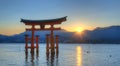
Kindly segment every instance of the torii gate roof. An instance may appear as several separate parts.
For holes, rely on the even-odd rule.
[[[25,19],[21,19],[21,22],[25,23],[27,25],[34,25],[32,24],[37,25],[49,25],[54,24],[52,25],[56,24],[60,24],[65,21],[66,21],[66,18],[68,16],[63,17],[54,19],[40,20],[31,20]]]

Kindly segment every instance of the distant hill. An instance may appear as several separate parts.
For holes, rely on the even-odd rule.
[[[85,31],[84,32],[82,36],[83,42],[88,43],[120,43],[120,26],[112,26],[108,27],[104,27],[104,28],[99,27],[95,29],[92,31],[87,30]]]
[[[30,37],[31,37],[31,33],[32,32],[28,31],[26,32],[25,32],[18,34],[10,36],[4,36],[0,35],[0,43],[21,43],[25,42],[25,36],[24,35],[28,34],[29,36]],[[59,35],[59,42],[65,43],[66,42],[71,42],[72,40],[71,36],[72,37],[74,33],[75,32],[69,32],[65,30],[60,30],[58,31],[54,31],[55,36],[56,35]],[[46,42],[46,34],[50,34],[50,31],[37,31],[36,30],[35,35],[39,35],[40,36],[40,40],[38,41],[42,42]]]
[[[55,31],[55,35],[59,35],[59,42],[64,43],[120,43],[120,26],[110,26],[108,27],[103,27],[105,28],[98,27],[95,29],[91,31],[90,30],[86,30],[82,32],[82,35],[77,34],[77,36],[75,32],[69,32],[65,30]],[[24,35],[26,34],[30,35],[28,36],[31,37],[31,33],[32,32],[29,31],[25,32],[11,36],[0,35],[0,43],[21,43],[25,42],[24,37],[25,39]],[[40,37],[40,42],[46,42],[46,34],[48,34],[51,32],[47,31],[41,31],[43,32],[39,31],[37,31],[36,30],[35,35],[39,35]]]

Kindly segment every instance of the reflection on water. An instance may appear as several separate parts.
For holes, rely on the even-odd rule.
[[[46,53],[47,66],[59,66],[58,63],[58,53]]]
[[[29,55],[28,51],[26,52],[25,50],[25,57],[26,63],[25,61],[26,65],[24,66],[40,66],[38,65],[39,59],[38,60],[39,54],[39,52],[36,52],[36,58],[36,62],[34,62],[35,56],[34,57],[35,53],[35,52],[30,52],[30,58],[31,64],[27,64],[29,60],[29,58],[28,60],[29,56],[28,53]],[[36,64],[35,65],[35,63],[36,63]]]
[[[26,65],[24,66],[39,66],[38,62],[39,63],[40,62],[39,59],[39,52],[34,53],[36,52],[30,52],[30,56],[28,52],[25,52],[25,61]],[[46,53],[46,61],[47,61],[46,65],[49,66],[59,66],[58,63],[58,53],[54,54],[56,53],[52,53],[48,52],[50,53]],[[37,58],[35,58],[35,57],[36,57]],[[29,58],[30,58],[30,59],[29,60]],[[36,59],[36,62],[35,60]],[[29,63],[29,61],[30,61],[30,62]]]
[[[76,49],[76,66],[82,66],[82,47],[81,46],[77,46]]]

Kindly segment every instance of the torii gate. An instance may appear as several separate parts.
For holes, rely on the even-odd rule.
[[[31,28],[26,28],[26,31],[31,31],[32,33],[32,37],[30,38],[29,39],[27,34],[26,37],[26,41],[25,39],[26,43],[25,49],[28,50],[29,47],[31,50],[31,51],[35,51],[34,50],[35,47],[37,52],[39,48],[38,42],[39,38],[39,36],[36,36],[36,48],[34,44],[35,39],[34,35],[35,31],[39,31],[44,30],[42,31],[47,30],[51,31],[50,35],[48,35],[50,34],[46,35],[46,52],[49,52],[49,49],[51,49],[51,53],[54,53],[55,49],[56,48],[56,52],[58,52],[58,35],[56,35],[56,46],[55,48],[54,42],[55,44],[54,39],[54,30],[59,30],[62,28],[58,27],[60,28],[55,28],[54,25],[59,24],[60,24],[65,21],[66,21],[66,17],[62,17],[62,18],[51,19],[45,20],[31,20],[21,19],[21,23],[22,22],[26,25],[30,25],[33,27]],[[32,41],[31,42],[31,46],[28,46],[28,40]],[[49,28],[45,28],[45,25],[50,25],[50,27]],[[35,28],[36,25],[40,25],[40,28]],[[49,47],[49,43],[50,41],[50,45]]]

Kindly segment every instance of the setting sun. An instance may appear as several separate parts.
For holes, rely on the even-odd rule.
[[[75,31],[78,32],[82,32],[84,29],[82,27],[78,27],[78,29],[77,27]]]

